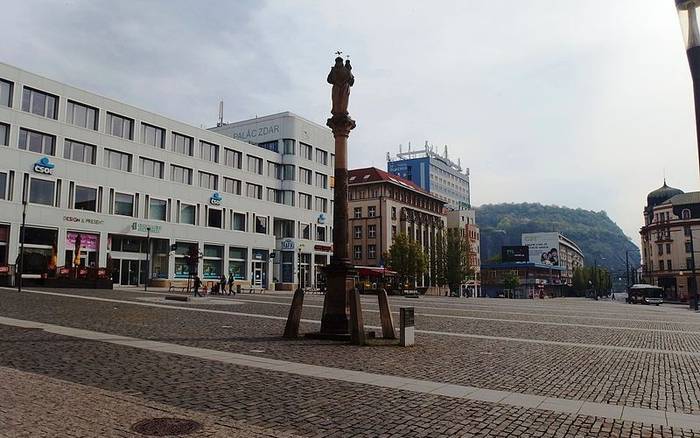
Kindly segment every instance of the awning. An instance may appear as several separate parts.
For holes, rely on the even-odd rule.
[[[360,276],[380,277],[383,276],[396,276],[397,272],[381,267],[356,266],[355,268]]]

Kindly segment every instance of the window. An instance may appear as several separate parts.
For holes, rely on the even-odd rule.
[[[368,206],[368,217],[376,217],[376,206]]]
[[[375,237],[376,239],[376,225],[368,225],[368,238],[374,239]]]
[[[330,154],[330,166],[334,168],[335,166],[335,154]]]
[[[246,215],[243,213],[233,213],[232,229],[236,231],[246,231]]]
[[[225,148],[224,151],[224,164],[227,166],[238,169],[241,169],[242,163],[242,153],[231,149]]]
[[[245,280],[246,276],[246,268],[247,252],[246,248],[230,247],[229,250],[229,274],[233,275],[234,279],[239,280]]]
[[[263,234],[267,234],[267,218],[262,216],[256,216],[255,232],[258,233]]]
[[[149,219],[164,221],[166,220],[167,210],[167,201],[163,200],[155,199],[151,198],[149,201],[149,211],[148,215]]]
[[[98,116],[99,112],[98,109],[74,101],[68,100],[67,105],[66,122],[73,125],[92,130],[98,130]]]
[[[692,247],[692,243],[690,242],[685,242],[685,252],[688,253],[692,253],[693,251]]]
[[[241,181],[225,177],[223,179],[223,188],[222,186],[223,191],[229,193],[237,195],[241,195]]]
[[[51,135],[29,130],[23,128],[20,129],[18,147],[21,149],[48,155],[55,155],[55,137]]]
[[[693,258],[687,258],[686,261],[686,269],[691,270],[693,269]]]
[[[55,194],[55,183],[54,181],[32,178],[31,180],[29,200],[30,203],[40,204],[50,206],[54,206]]]
[[[328,164],[328,153],[325,151],[320,149],[316,149],[316,161],[321,164],[326,165]]]
[[[361,218],[362,216],[362,207],[355,207],[354,210],[354,218]]]
[[[191,137],[180,134],[173,132],[172,135],[172,149],[174,152],[190,156],[193,156],[193,138]]]
[[[290,181],[294,181],[295,179],[295,166],[293,165],[284,165],[283,168],[282,175],[282,179]]]
[[[315,209],[318,211],[323,212],[327,212],[327,206],[328,200],[324,198],[320,197],[316,197],[315,200]]]
[[[362,259],[362,246],[360,245],[357,245],[353,246],[353,257],[355,260],[359,260]]]
[[[668,271],[672,271],[672,260],[668,259],[670,260],[667,260],[667,269]]]
[[[392,225],[392,239],[396,237],[397,231],[397,227],[396,225]]]
[[[163,179],[164,162],[162,162],[141,157],[140,160],[140,170],[142,175],[156,178]]]
[[[368,245],[368,253],[367,255],[369,259],[375,259],[376,257],[376,245]]]
[[[283,153],[286,155],[294,155],[295,153],[295,143],[293,139],[283,139]]]
[[[203,277],[207,279],[220,279],[223,273],[223,246],[204,245],[203,258]]]
[[[260,158],[249,155],[247,157],[247,170],[250,172],[256,173],[262,175],[263,173],[263,160]]]
[[[326,227],[322,226],[317,226],[316,229],[316,240],[319,241],[325,242],[326,240]]]
[[[257,184],[247,183],[247,196],[252,198],[261,199],[262,199],[262,186]]]
[[[668,243],[666,245],[666,253],[670,255],[671,253],[671,245],[672,244]]]
[[[148,124],[142,123],[142,143],[159,148],[165,148],[165,130],[161,128],[154,126]]]
[[[12,105],[13,83],[8,81],[2,80],[0,78],[0,105],[11,107]]]
[[[218,179],[217,175],[216,175],[201,171],[199,171],[199,186],[206,189],[217,190],[217,186]]]
[[[689,209],[683,209],[681,215],[683,220],[684,219],[690,219],[691,217],[691,213]]]
[[[687,236],[691,236],[691,230],[690,226],[685,226],[684,229],[684,235]]]
[[[397,211],[396,207],[391,207],[391,218],[392,220],[396,220],[397,215]]]
[[[108,112],[106,120],[106,132],[111,135],[129,140],[133,140],[133,134],[134,120],[123,116]]]
[[[282,168],[281,164],[276,163],[268,161],[268,176],[272,178],[278,179],[282,179],[283,174],[282,173]]]
[[[278,152],[278,140],[273,140],[275,141],[271,141],[260,143],[257,145],[260,147],[271,151]]]
[[[303,193],[299,193],[299,208],[310,210],[312,209],[312,196],[308,194]]]
[[[200,157],[201,159],[213,162],[218,163],[219,146],[214,144],[209,143],[204,141],[200,141]]]
[[[171,165],[171,173],[170,177],[171,181],[177,182],[189,185],[193,184],[192,183],[192,169],[187,168],[175,165]]]
[[[362,226],[354,226],[353,229],[353,235],[355,239],[361,239],[362,237]]]
[[[130,172],[131,168],[132,156],[129,154],[116,151],[108,149],[104,149],[103,165],[106,167],[119,170]]]
[[[659,260],[659,270],[662,271],[664,270],[664,262],[663,260]]]
[[[74,209],[90,211],[97,212],[97,189],[89,187],[85,187],[77,185],[75,186],[74,201]]]
[[[223,224],[222,217],[222,210],[210,208],[208,210],[207,226],[215,228],[222,228]]]
[[[195,222],[196,216],[196,208],[194,205],[182,204],[180,206],[180,223],[184,224],[195,225],[196,221]]]
[[[301,238],[304,239],[308,240],[310,239],[310,235],[311,225],[309,224],[304,224],[300,223],[301,234]]]
[[[53,119],[57,119],[57,111],[58,97],[41,91],[26,87],[24,87],[22,105],[22,110],[37,115]]]
[[[316,173],[316,186],[320,188],[326,189],[327,187],[328,178],[326,174]]]
[[[4,200],[8,198],[8,197],[7,190],[8,192],[7,183],[7,173],[3,172],[0,172],[0,199]]]
[[[8,146],[9,142],[9,138],[10,126],[6,124],[2,123],[0,123],[0,145]]]
[[[313,158],[312,153],[313,155],[313,150],[312,146],[305,144],[300,142],[300,155],[304,158],[308,160],[312,160]]]
[[[313,184],[312,183],[312,171],[308,169],[301,167],[299,169],[299,181],[309,185]]]
[[[119,193],[115,193],[114,214],[118,215],[129,216],[134,216],[134,196],[129,194]]]
[[[96,158],[96,146],[82,143],[66,139],[64,145],[64,158],[75,161],[91,164],[95,164]]]

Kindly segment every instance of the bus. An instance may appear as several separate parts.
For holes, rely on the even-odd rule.
[[[660,287],[646,284],[636,284],[631,286],[628,290],[627,303],[634,304],[653,304],[658,306],[663,303],[664,290]]]

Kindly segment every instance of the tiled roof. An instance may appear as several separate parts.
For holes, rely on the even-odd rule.
[[[663,204],[680,205],[695,204],[700,203],[700,192],[697,191],[695,192],[680,193],[661,203]]]
[[[435,198],[439,199],[434,195],[424,190],[419,186],[413,182],[404,178],[387,172],[374,167],[367,167],[369,168],[353,169],[348,171],[348,181],[349,185],[360,184],[370,182],[374,182],[383,181],[388,182],[414,190]]]

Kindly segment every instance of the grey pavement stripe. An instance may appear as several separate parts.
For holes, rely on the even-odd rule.
[[[688,429],[700,430],[700,416],[674,412],[558,398],[450,384],[439,382],[357,371],[285,361],[261,357],[141,339],[12,318],[0,317],[0,324],[17,327],[41,329],[47,332],[65,336],[120,345],[146,350],[191,357],[218,362],[285,373],[395,389],[425,394],[502,404],[531,409],[541,409],[569,414],[601,417]]]
[[[465,333],[415,329],[416,333],[464,338],[494,340],[512,342],[563,346],[581,348],[589,348],[628,352],[636,352],[700,357],[700,352],[657,349],[650,349],[599,344],[595,344],[522,338],[503,337]],[[166,309],[219,314],[255,318],[286,321],[287,317],[281,316],[254,314],[202,308],[171,305],[96,297],[25,289],[23,293],[31,293],[95,301],[107,302]],[[302,323],[321,324],[318,320],[301,319]],[[381,330],[379,326],[365,326],[366,329]],[[0,291],[5,290],[12,289],[0,287]]]

